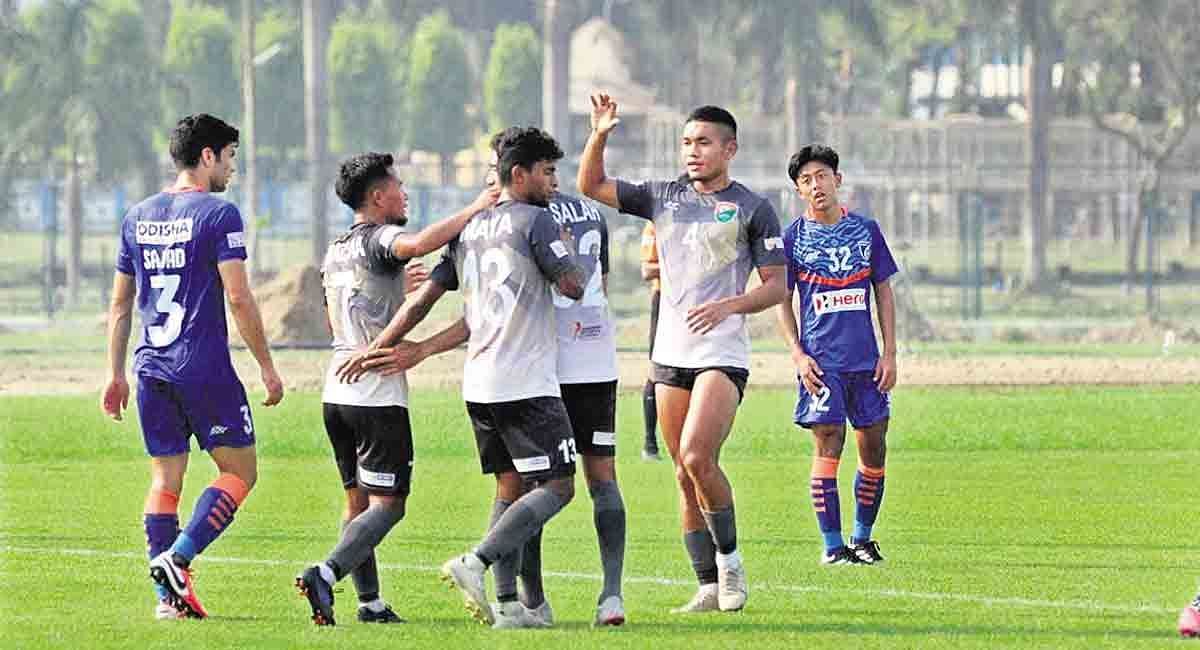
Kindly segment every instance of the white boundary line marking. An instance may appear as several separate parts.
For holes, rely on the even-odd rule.
[[[1121,613],[1175,614],[1179,609],[1150,605],[1110,604],[1092,601],[1037,599],[1018,597],[988,596],[939,592],[922,592],[893,589],[848,589],[759,582],[752,585],[757,590],[797,593],[820,593],[854,595],[873,597],[972,603],[992,607],[1098,611]],[[144,554],[132,552],[117,552],[92,549],[53,549],[0,545],[0,554],[54,555],[147,561]],[[208,563],[303,567],[312,561],[296,560],[262,559],[203,555],[203,562]],[[650,576],[625,576],[623,583],[689,587],[695,585],[694,581]],[[599,582],[603,579],[602,575],[574,572],[544,572],[546,577]],[[440,567],[391,563],[379,563],[379,568],[431,573],[438,572]]]

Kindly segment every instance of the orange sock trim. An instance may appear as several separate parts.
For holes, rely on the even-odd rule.
[[[228,473],[222,473],[218,477],[210,486],[222,490],[231,497],[239,507],[248,495],[250,488],[244,481],[235,475]]]
[[[151,489],[147,494],[144,505],[144,514],[177,514],[180,495],[164,490]]]
[[[811,478],[828,479],[833,479],[837,478],[840,459],[816,456],[813,459],[811,474]]]
[[[873,479],[879,479],[884,477],[885,471],[883,467],[875,468],[860,464],[858,470],[864,476]]]

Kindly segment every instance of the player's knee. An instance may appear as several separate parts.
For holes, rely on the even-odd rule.
[[[568,503],[574,498],[575,492],[573,477],[550,480],[544,486],[551,491],[563,501],[564,505]]]
[[[696,481],[708,476],[715,470],[715,463],[712,457],[708,454],[689,450],[683,454],[682,461],[682,466],[690,478],[694,481]]]
[[[692,483],[692,477],[682,461],[675,464],[675,473],[676,479],[681,488],[686,492],[690,491],[693,488]]]

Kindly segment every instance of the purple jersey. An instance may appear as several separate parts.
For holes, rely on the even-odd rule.
[[[135,277],[138,307],[142,323],[142,334],[135,354],[134,373],[180,384],[214,384],[237,379],[230,358],[224,302],[224,290],[217,266],[220,261],[246,258],[243,223],[237,207],[204,191],[190,191],[157,193],[130,209],[123,220],[116,270]]]
[[[800,330],[800,342],[806,353],[814,358],[822,369],[847,372],[873,370],[879,357],[871,315],[872,285],[887,280],[898,270],[877,222],[854,213],[844,213],[843,218],[833,225],[825,225],[802,216],[789,225],[784,234],[784,248],[787,255],[789,300],[794,290],[800,296],[797,319]]]

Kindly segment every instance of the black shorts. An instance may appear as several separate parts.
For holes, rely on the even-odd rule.
[[[615,415],[617,380],[603,382],[560,385],[563,401],[569,417],[577,452],[587,456],[614,457],[616,452]]]
[[[649,355],[652,359],[653,354],[659,316],[659,312],[661,299],[661,291],[652,291],[651,298],[650,326],[649,333]]]
[[[521,400],[493,403],[466,402],[466,406],[474,429],[482,471],[485,475],[516,470],[526,481],[535,482],[572,476],[575,470],[576,449],[569,418],[562,399],[558,397],[540,396]]]
[[[399,406],[371,407],[323,403],[323,414],[326,431],[334,450],[334,455],[344,488],[361,487],[369,493],[390,496],[409,495],[414,454],[411,428],[407,408]]]
[[[748,369],[728,366],[716,366],[697,368],[684,368],[653,363],[653,383],[692,390],[697,377],[704,372],[714,370],[719,371],[726,375],[735,386],[739,396],[739,403],[743,398],[749,375]]]

